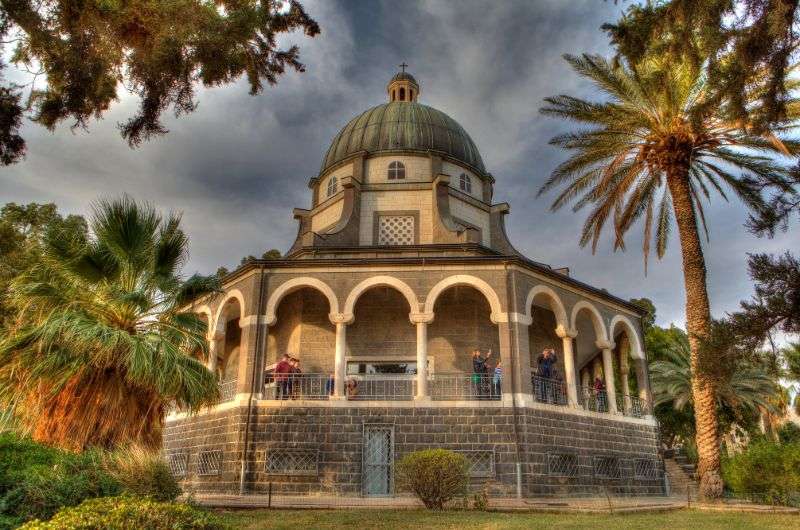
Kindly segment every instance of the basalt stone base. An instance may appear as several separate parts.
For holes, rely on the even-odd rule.
[[[443,448],[462,452],[473,463],[472,489],[486,488],[494,495],[516,495],[518,461],[521,469],[524,496],[566,496],[603,494],[652,495],[663,494],[663,472],[657,452],[657,431],[653,423],[560,411],[555,407],[530,409],[489,406],[464,407],[282,406],[261,406],[253,410],[246,488],[248,493],[266,493],[271,485],[273,494],[313,494],[356,495],[397,492],[393,482],[393,464],[409,452],[429,448]],[[185,458],[184,488],[190,491],[214,493],[239,493],[240,457],[243,447],[246,407],[168,422],[165,437],[165,454],[176,463]],[[222,452],[218,475],[202,463],[201,453],[207,457],[213,450]]]

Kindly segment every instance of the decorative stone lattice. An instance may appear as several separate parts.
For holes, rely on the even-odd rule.
[[[548,456],[548,473],[551,475],[565,477],[574,477],[578,476],[578,459],[576,455],[572,454],[556,454],[550,453]]]
[[[458,451],[465,457],[469,465],[469,475],[472,477],[491,477],[495,475],[495,455],[493,451],[473,450]]]
[[[621,477],[621,473],[618,458],[614,457],[608,457],[604,456],[602,457],[594,457],[593,464],[594,475],[596,478],[617,479]]]
[[[415,223],[414,216],[379,216],[378,239],[378,244],[390,246],[401,245],[414,245]]]
[[[636,479],[646,479],[651,480],[660,478],[659,467],[657,461],[650,459],[634,459],[634,475]]]
[[[186,475],[188,459],[188,454],[184,452],[179,453],[175,453],[168,455],[168,463],[172,474],[177,477],[182,477]]]
[[[206,451],[200,452],[198,456],[197,473],[199,475],[216,475],[220,473],[222,457],[222,450],[212,450],[210,451]]]
[[[299,475],[318,475],[318,452],[315,450],[282,448],[270,449],[267,455],[265,465],[265,471],[270,474]]]

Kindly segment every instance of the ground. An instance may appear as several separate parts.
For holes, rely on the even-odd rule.
[[[430,529],[458,529],[475,528],[497,530],[544,528],[596,529],[601,528],[654,530],[664,528],[675,530],[694,528],[731,530],[738,529],[784,529],[800,527],[800,515],[784,514],[758,514],[734,512],[707,512],[691,510],[682,510],[654,513],[624,514],[558,514],[536,513],[495,513],[464,511],[435,512],[420,510],[280,510],[267,510],[222,511],[223,518],[234,527],[247,530],[264,529],[381,529],[421,528]]]

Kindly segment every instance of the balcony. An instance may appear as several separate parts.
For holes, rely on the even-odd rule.
[[[494,382],[492,375],[456,373],[433,374],[429,379],[430,396],[432,400],[501,400],[501,395],[500,381]]]
[[[547,378],[534,375],[532,378],[532,385],[533,397],[536,402],[551,404],[561,406],[568,406],[567,391],[567,386],[562,380]]]
[[[262,394],[263,399],[280,400],[296,399],[311,400],[327,400],[333,393],[333,378],[327,374],[289,374],[277,375],[267,374]]]
[[[363,400],[396,401],[412,400],[416,392],[415,376],[403,374],[394,375],[382,374],[368,375],[349,375],[345,383],[345,394],[348,400],[359,401]]]

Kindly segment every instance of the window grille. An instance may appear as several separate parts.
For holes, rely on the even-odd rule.
[[[495,455],[494,451],[482,450],[466,450],[457,452],[465,457],[468,463],[468,472],[470,477],[478,478],[481,477],[493,477],[495,474]]]
[[[400,180],[405,179],[405,168],[404,164],[398,161],[394,161],[389,164],[388,171],[388,176],[387,174],[389,180]]]
[[[462,172],[459,179],[459,186],[460,190],[470,194],[472,193],[471,177]]]
[[[413,215],[400,215],[396,216],[379,216],[378,239],[378,245],[388,245],[392,246],[399,245],[413,245],[415,237],[415,219]]]
[[[571,454],[558,454],[550,453],[548,456],[548,473],[551,475],[565,477],[578,477],[578,456]]]
[[[188,459],[188,453],[182,452],[178,453],[175,453],[168,455],[167,460],[172,474],[176,477],[182,477],[186,475]]]
[[[218,475],[220,472],[222,457],[222,450],[212,450],[210,451],[201,451],[198,456],[197,475]]]
[[[338,188],[338,180],[336,176],[332,176],[328,181],[327,186],[327,197],[331,197],[337,192]]]
[[[634,475],[636,479],[654,480],[660,478],[658,462],[652,459],[634,459]]]
[[[618,479],[621,475],[618,457],[594,457],[593,462],[594,476],[597,478]]]
[[[275,474],[314,475],[318,474],[318,450],[283,448],[276,448],[268,451],[266,456],[265,469],[266,473]]]

